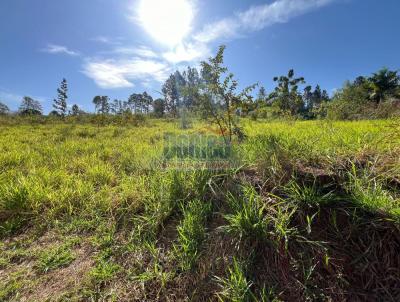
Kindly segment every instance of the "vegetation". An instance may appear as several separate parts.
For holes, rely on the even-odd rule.
[[[0,102],[0,115],[4,115],[9,113],[10,110],[9,110],[8,106]]]
[[[67,102],[68,96],[67,94],[68,90],[66,78],[62,80],[59,90],[57,88],[58,98],[53,100],[53,106],[55,115],[58,115],[64,118],[67,113]]]
[[[398,301],[400,276],[400,161],[400,123],[398,118],[377,119],[393,113],[398,90],[397,73],[387,71],[348,83],[331,98],[318,86],[301,88],[305,80],[291,71],[286,75],[276,78],[277,86],[271,96],[261,87],[255,100],[250,93],[254,86],[238,93],[236,81],[223,64],[223,47],[216,56],[203,64],[202,72],[190,68],[182,74],[175,73],[163,87],[164,99],[153,100],[147,93],[132,94],[128,100],[111,100],[107,95],[93,98],[96,114],[85,113],[76,106],[71,106],[71,113],[66,113],[67,86],[62,84],[57,101],[62,105],[53,116],[43,116],[40,103],[28,97],[24,98],[18,115],[8,113],[0,116],[0,301],[366,301]],[[364,119],[356,121],[337,121],[332,118]]]
[[[153,99],[146,91],[142,93],[132,93],[127,100],[112,100],[107,96],[97,96],[93,97],[94,113],[104,115],[148,115],[159,118],[164,117],[178,118],[188,115],[212,121],[218,125],[220,131],[227,142],[231,142],[234,137],[241,139],[242,132],[237,117],[250,117],[255,120],[259,118],[271,120],[278,119],[289,119],[308,120],[319,119],[342,120],[381,119],[396,117],[400,114],[400,75],[395,71],[383,68],[369,76],[358,76],[354,81],[346,81],[342,88],[338,89],[331,96],[317,84],[314,88],[306,83],[305,77],[296,77],[293,68],[286,75],[274,77],[273,81],[276,87],[269,93],[261,85],[257,94],[253,93],[257,85],[252,85],[237,93],[239,83],[223,64],[225,46],[220,46],[218,53],[207,61],[201,62],[201,69],[189,67],[183,72],[177,71],[170,75],[161,88],[162,98]],[[68,109],[68,89],[67,80],[63,79],[57,91],[58,96],[53,102],[54,110],[49,113],[50,116],[63,118],[68,115],[74,116],[91,115],[82,110],[75,104]],[[18,111],[19,115],[43,115],[41,103],[27,96],[23,100]],[[10,114],[9,108],[4,104],[0,103],[0,115]]]

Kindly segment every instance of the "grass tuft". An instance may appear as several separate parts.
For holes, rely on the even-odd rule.
[[[75,260],[75,256],[73,253],[69,244],[64,244],[44,251],[39,255],[37,263],[37,267],[40,272],[45,273],[55,269],[67,266]]]
[[[253,296],[251,290],[252,282],[247,279],[244,272],[243,265],[234,257],[232,266],[228,268],[227,278],[223,278],[215,277],[220,286],[221,290],[217,295],[219,301],[223,301],[242,302],[251,301]]]
[[[199,252],[200,246],[205,237],[206,233],[205,223],[211,211],[211,203],[198,200],[190,201],[187,205],[182,205],[183,219],[177,228],[178,234],[178,238],[173,248],[175,255],[179,260],[180,267],[184,270],[190,270],[195,264],[199,256]]]
[[[228,223],[229,224],[223,227],[224,230],[229,233],[239,237],[239,241],[244,240],[262,240],[266,239],[268,228],[268,222],[264,213],[264,207],[259,196],[253,187],[248,186],[243,188],[242,196],[236,197],[231,194],[228,196],[230,208],[232,213],[224,216]]]

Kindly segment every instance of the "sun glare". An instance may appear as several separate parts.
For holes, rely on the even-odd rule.
[[[159,42],[171,46],[177,46],[191,30],[191,25],[194,15],[194,10],[190,0],[140,0],[138,8],[138,14],[141,24],[150,35]]]

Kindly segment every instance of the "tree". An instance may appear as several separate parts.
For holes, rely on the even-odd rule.
[[[107,114],[110,112],[109,97],[107,96],[95,96],[92,102],[95,104],[95,109],[98,113],[103,114]]]
[[[60,88],[57,89],[58,96],[57,99],[53,99],[53,108],[57,111],[59,116],[64,117],[67,113],[67,103],[68,95],[67,97],[68,88],[66,79],[64,78],[61,83]]]
[[[333,98],[331,105],[328,109],[328,117],[334,119],[356,119],[365,115],[365,111],[368,107],[370,91],[365,85],[355,85],[354,82],[347,81],[342,88],[336,91]]]
[[[177,84],[175,76],[172,73],[168,79],[167,79],[162,88],[162,92],[164,96],[165,103],[165,107],[166,111],[173,115],[172,116],[176,117],[177,115],[177,111],[179,104],[179,95],[177,87]]]
[[[185,86],[181,88],[181,90],[180,94],[183,95],[183,105],[190,110],[194,108],[197,104],[198,96],[198,92],[199,86],[201,83],[202,79],[200,78],[198,70],[195,68],[188,67],[186,71],[183,72],[183,77],[185,81]]]
[[[205,85],[201,88],[202,93],[200,97],[203,109],[212,117],[212,121],[218,126],[226,144],[230,144],[234,136],[238,136],[239,140],[243,138],[243,134],[234,115],[236,110],[242,103],[246,102],[251,98],[249,94],[255,87],[255,85],[249,86],[239,93],[236,93],[238,82],[234,79],[234,75],[228,72],[227,67],[223,66],[223,59],[225,46],[220,46],[217,55],[214,57],[210,58],[208,62],[201,62],[202,70],[202,74],[206,76],[205,81]]]
[[[48,116],[53,117],[59,117],[60,115],[58,111],[54,110],[53,110],[49,112]]]
[[[266,103],[267,101],[267,97],[268,99],[266,89],[262,86],[261,86],[258,93],[257,98],[257,102],[262,103]]]
[[[159,98],[153,101],[153,107],[154,113],[156,117],[163,117],[165,112],[165,105],[164,100]]]
[[[71,115],[75,116],[83,114],[84,112],[85,111],[81,110],[77,104],[74,104],[71,109]]]
[[[111,113],[118,115],[118,114],[122,114],[124,112],[124,108],[125,106],[123,101],[117,99],[113,99],[115,100],[110,104],[110,109]]]
[[[18,111],[22,115],[42,115],[42,111],[43,111],[42,107],[39,101],[37,101],[27,96],[25,96],[22,101]]]
[[[312,91],[312,87],[310,86],[305,87],[304,90],[303,97],[305,109],[308,111],[311,111],[316,108],[320,106],[322,102],[326,102],[330,100],[329,96],[326,90],[321,90],[320,86],[318,84],[314,90],[315,91]]]
[[[134,93],[130,95],[126,104],[128,109],[133,113],[138,113],[138,112],[141,107],[142,100],[142,96],[143,95]]]
[[[10,111],[8,106],[1,102],[0,103],[0,115],[5,115],[9,113],[9,111]]]
[[[312,87],[311,85],[304,87],[303,97],[305,108],[307,108],[307,110],[311,110],[313,107],[313,94]]]
[[[386,68],[384,68],[375,73],[368,79],[371,84],[372,92],[370,98],[378,104],[382,102],[385,98],[390,96],[397,97],[400,95],[398,90],[400,83],[400,77],[397,73],[397,71],[391,71]]]
[[[141,96],[141,111],[145,113],[148,113],[153,102],[153,98],[145,91]]]
[[[271,96],[282,112],[290,112],[291,115],[295,115],[299,113],[304,107],[304,103],[302,97],[298,92],[299,84],[304,84],[305,82],[304,77],[294,78],[294,69],[290,69],[287,76],[273,77],[274,82],[277,82],[277,86]]]
[[[150,107],[153,101],[153,99],[146,91],[141,94],[142,93],[134,93],[130,95],[128,101],[125,105],[132,111],[130,112],[139,113],[148,113],[150,109]]]

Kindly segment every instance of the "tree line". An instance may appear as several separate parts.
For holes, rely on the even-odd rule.
[[[155,99],[147,92],[131,94],[127,100],[112,100],[107,96],[95,96],[92,101],[95,113],[105,115],[138,114],[146,115],[151,114],[156,117],[170,116],[179,117],[183,111],[190,112],[201,117],[218,119],[219,124],[224,124],[225,114],[236,116],[248,116],[252,118],[277,118],[288,117],[304,119],[326,118],[341,119],[350,119],[378,117],[385,117],[400,108],[399,102],[400,94],[400,77],[397,72],[384,68],[369,76],[360,76],[352,81],[348,81],[331,96],[318,85],[314,87],[307,85],[305,78],[301,76],[296,76],[292,68],[286,75],[277,76],[272,79],[275,86],[270,93],[260,84],[251,85],[238,94],[234,94],[238,86],[238,82],[223,64],[223,59],[225,47],[221,46],[216,56],[202,63],[200,69],[189,67],[182,72],[177,71],[170,75],[163,84],[161,90],[162,97]],[[68,106],[68,85],[67,80],[63,79],[57,91],[57,96],[53,101],[53,109],[48,115],[63,118],[68,115],[74,116],[88,114],[76,105]],[[17,112],[21,115],[43,115],[43,109],[40,102],[30,97],[25,96]],[[0,102],[0,114],[7,114],[11,111],[4,103]],[[217,113],[221,111],[225,113],[222,117]],[[258,92],[254,91],[258,86]]]

